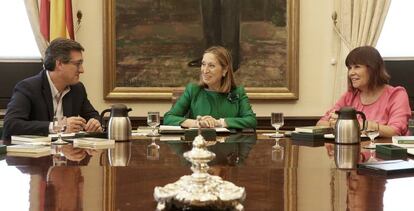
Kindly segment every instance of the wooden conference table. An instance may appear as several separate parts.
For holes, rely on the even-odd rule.
[[[59,149],[63,151],[66,157],[49,156],[37,158],[3,156],[0,162],[0,198],[2,210],[154,210],[156,206],[153,195],[154,187],[161,186],[177,181],[181,176],[191,174],[189,163],[182,157],[182,153],[191,149],[191,142],[172,141],[165,137],[155,139],[155,144],[159,145],[158,155],[153,151],[147,152],[147,147],[153,142],[149,137],[136,137],[128,142],[117,142],[114,149],[90,150],[74,148],[69,144]],[[274,150],[275,140],[260,134],[239,134],[226,135],[220,138],[224,143],[209,142],[209,149],[216,153],[216,159],[210,162],[210,172],[236,184],[245,187],[247,195],[243,204],[246,210],[290,210],[294,211],[317,210],[390,210],[414,210],[411,191],[414,190],[414,177],[406,177],[389,179],[380,176],[358,175],[356,170],[337,169],[334,157],[334,146],[331,139],[324,142],[294,141],[288,138],[282,138],[279,142],[281,148]],[[361,148],[361,154],[370,153]],[[381,139],[380,142],[389,142],[389,139]]]

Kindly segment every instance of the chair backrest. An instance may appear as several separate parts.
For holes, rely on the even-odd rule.
[[[176,88],[172,89],[172,99],[171,97],[172,105],[174,105],[175,104],[183,93],[184,92],[184,88]]]
[[[172,90],[172,108],[184,92],[184,88],[176,88]],[[190,109],[185,116],[185,117],[189,118],[191,116]]]
[[[411,136],[413,136],[414,134],[414,113],[412,110],[412,115],[408,122],[408,128],[410,133],[408,134]]]

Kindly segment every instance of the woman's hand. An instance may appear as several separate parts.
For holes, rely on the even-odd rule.
[[[331,159],[333,159],[334,155],[334,144],[330,143],[325,143],[325,147],[327,151],[328,157]]]
[[[223,120],[224,124],[218,119],[213,118],[215,117],[209,116],[201,116],[199,124],[200,124],[200,127],[205,128],[225,127],[227,126]],[[183,127],[192,128],[198,128],[198,124],[197,120],[191,119],[187,119],[181,123],[182,128]]]
[[[328,122],[330,127],[334,128],[337,120],[338,119],[338,115],[336,113],[332,112],[331,112],[329,116]]]
[[[220,126],[220,122],[221,121],[217,120],[211,116],[202,116],[200,122],[200,127],[209,128],[219,127]]]

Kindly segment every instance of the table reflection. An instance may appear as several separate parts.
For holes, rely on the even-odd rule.
[[[147,147],[147,159],[150,160],[159,160],[160,156],[160,146],[157,144],[156,143],[155,137],[152,137],[152,142]]]
[[[361,146],[358,144],[338,144],[326,143],[325,146],[330,158],[335,160],[335,168],[331,170],[335,173],[333,173],[332,182],[330,183],[337,187],[332,187],[332,192],[337,193],[342,183],[344,183],[346,187],[346,194],[344,199],[342,195],[335,195],[334,201],[340,202],[339,207],[349,210],[361,211],[370,210],[383,211],[383,203],[386,181],[387,181],[386,177],[367,175],[361,175],[357,173],[357,163],[367,162],[367,158],[371,152],[365,151],[361,152]]]
[[[46,178],[45,195],[45,210],[83,210],[83,189],[84,181],[80,167],[73,167],[67,168],[60,166],[49,167]]]
[[[347,184],[348,188],[347,195],[347,210],[363,211],[368,210],[383,211],[383,200],[385,188],[386,181],[386,177],[382,177],[363,175],[357,175],[356,170],[352,170],[347,173]]]
[[[80,166],[88,165],[91,156],[86,149],[75,148],[70,145],[61,145],[53,149],[54,151],[53,155],[39,158],[17,157],[8,156],[6,159],[6,164],[17,166],[17,168],[21,173],[30,175],[34,181],[30,183],[30,189],[34,188],[37,190],[30,190],[31,193],[35,193],[35,195],[30,196],[32,202],[35,198],[40,202],[33,202],[34,203],[40,205],[32,210],[83,210],[83,182],[84,182]]]
[[[107,149],[106,152],[107,152],[108,164],[111,166],[128,166],[131,158],[132,152],[132,143],[129,141],[125,142],[118,142],[116,143],[114,148]]]
[[[220,165],[222,166],[226,165],[231,166],[242,165],[247,158],[250,151],[256,143],[257,138],[256,134],[232,134],[223,138],[222,143],[216,141],[207,143],[207,147],[209,151],[215,153],[216,157],[210,162],[208,164],[213,170],[215,165]],[[182,164],[189,166],[191,164],[183,157],[183,153],[192,150],[192,142],[182,142],[172,141],[170,142],[166,141],[167,145],[171,148],[180,159]]]
[[[272,161],[277,162],[283,162],[284,160],[284,152],[285,148],[284,147],[280,145],[280,138],[275,138],[275,144],[272,148]]]
[[[291,211],[318,210],[414,210],[409,200],[396,200],[406,198],[407,193],[401,192],[403,188],[412,189],[414,185],[412,178],[387,179],[368,175],[358,175],[354,169],[339,169],[334,158],[343,152],[338,151],[335,156],[335,145],[328,143],[321,146],[295,143],[289,138],[281,139],[279,145],[283,147],[283,157],[272,151],[276,140],[253,134],[232,134],[223,138],[224,142],[209,142],[209,149],[218,156],[210,164],[210,174],[218,175],[238,186],[245,187],[247,195],[244,205],[246,210],[287,210]],[[182,176],[192,174],[188,162],[182,158],[182,153],[191,149],[191,143],[179,141],[167,141],[156,139],[156,143],[159,147],[159,158],[155,160],[147,160],[147,146],[152,143],[151,138],[144,137],[125,142],[117,142],[114,149],[95,150],[74,148],[70,145],[62,146],[54,155],[37,158],[13,157],[7,156],[0,160],[1,182],[12,184],[19,184],[23,182],[20,176],[3,176],[8,172],[16,172],[29,176],[30,184],[17,191],[29,193],[30,199],[4,195],[2,200],[18,203],[30,203],[30,210],[154,210],[156,204],[153,197],[154,187],[163,185],[176,181]],[[356,148],[352,158],[357,155],[360,163],[369,159],[369,151]],[[63,155],[66,160],[61,163],[52,156]]]
[[[74,166],[79,165],[83,166],[88,165],[90,159],[93,155],[97,153],[97,151],[88,149],[76,148],[69,144],[70,145],[52,145],[52,155],[38,158],[27,157],[13,156],[6,156],[6,163],[11,166],[49,166],[62,165],[62,164],[70,166]]]

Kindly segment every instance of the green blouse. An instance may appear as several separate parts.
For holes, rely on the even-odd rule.
[[[195,119],[199,115],[203,116],[208,115],[218,119],[223,117],[229,128],[256,128],[257,123],[255,114],[252,109],[245,91],[243,87],[238,87],[234,89],[229,93],[220,93],[207,90],[196,84],[188,84],[183,94],[173,106],[164,116],[164,125],[173,125],[178,126],[188,118]]]

